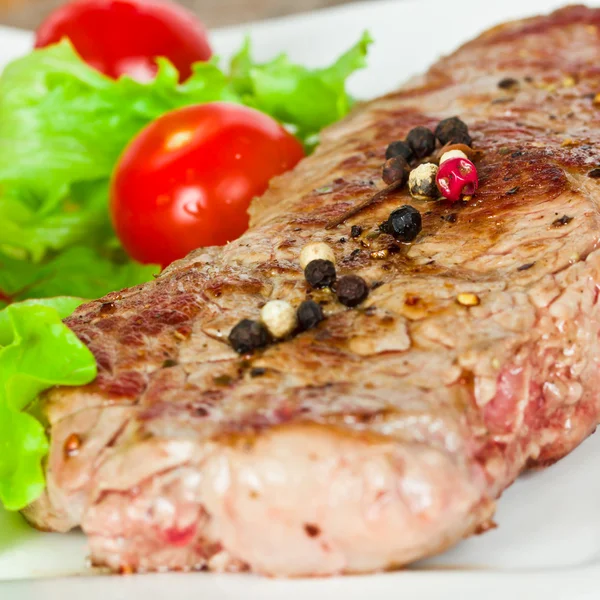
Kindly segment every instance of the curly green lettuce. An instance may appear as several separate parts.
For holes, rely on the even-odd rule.
[[[48,442],[43,424],[26,411],[41,392],[56,385],[83,385],[96,378],[96,361],[88,349],[61,320],[84,301],[77,298],[62,297],[37,301],[28,301],[13,304],[0,312],[0,502],[7,510],[20,510],[36,499],[43,491],[45,483],[41,461],[48,451]]]
[[[292,63],[284,53],[268,63],[257,65],[252,57],[250,42],[248,38],[241,50],[233,59],[231,65],[232,87],[240,96],[243,103],[254,107],[284,123],[293,126],[298,136],[305,141],[328,125],[342,119],[352,107],[353,101],[346,91],[346,80],[357,70],[365,67],[367,52],[372,39],[366,32],[358,43],[341,56],[335,63],[328,67],[319,69],[311,69]]]
[[[234,58],[229,72],[220,68],[217,60],[195,64],[191,78],[180,84],[177,69],[169,62],[161,59],[155,80],[143,84],[126,77],[115,81],[94,70],[81,60],[68,41],[30,53],[7,66],[0,78],[0,260],[0,302],[63,294],[96,298],[112,290],[149,280],[158,268],[136,265],[126,256],[115,237],[108,214],[108,184],[122,150],[142,128],[163,114],[187,105],[216,101],[231,101],[255,107],[290,127],[302,141],[311,141],[322,128],[346,115],[353,102],[346,90],[347,77],[364,66],[370,39],[367,34],[330,67],[312,70],[292,63],[285,55],[262,65],[253,59],[248,41]]]

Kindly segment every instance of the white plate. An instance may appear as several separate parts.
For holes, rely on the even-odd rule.
[[[600,436],[593,438],[556,466],[521,478],[500,500],[496,519],[500,528],[481,536],[469,539],[447,553],[402,572],[370,576],[297,581],[274,581],[251,576],[221,576],[206,574],[123,577],[93,577],[85,564],[85,539],[80,535],[40,534],[29,529],[17,516],[0,512],[0,600],[66,600],[73,599],[100,600],[139,597],[150,600],[172,597],[205,600],[230,599],[293,600],[306,599],[351,600],[368,598],[410,600],[448,599],[452,600],[537,599],[583,600],[600,598]],[[560,6],[563,2],[548,0],[505,0],[491,4],[480,0],[406,1],[359,3],[327,11],[218,31],[213,34],[214,46],[221,55],[228,56],[240,45],[244,33],[251,32],[258,57],[266,59],[285,49],[295,59],[311,65],[326,63],[356,40],[364,29],[368,29],[376,40],[367,69],[353,78],[350,91],[361,98],[373,96],[387,91],[482,30],[504,20],[545,12]],[[0,28],[0,65],[28,50],[31,44],[30,34]]]

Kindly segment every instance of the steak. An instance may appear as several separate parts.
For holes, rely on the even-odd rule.
[[[96,381],[85,387],[53,390],[42,399],[51,437],[46,494],[26,510],[26,517],[39,528],[65,531],[80,525],[89,539],[92,563],[123,571],[184,570],[249,570],[278,577],[368,572],[397,567],[442,551],[470,534],[490,528],[496,499],[525,468],[553,464],[593,432],[599,419],[600,241],[600,143],[600,11],[575,5],[546,16],[501,25],[481,35],[396,92],[357,107],[349,117],[323,133],[321,146],[292,172],[275,179],[266,195],[252,203],[250,231],[224,248],[204,248],[173,264],[151,283],[117,292],[82,307],[66,322],[94,353],[100,370]],[[348,212],[383,188],[381,172],[386,146],[419,125],[434,129],[439,120],[458,114],[467,124],[478,156],[480,188],[470,202],[421,202],[400,189],[345,220]],[[241,319],[256,319],[267,299],[284,299],[296,306],[309,296],[322,304],[326,317],[317,327],[244,357],[228,345],[228,333]],[[310,290],[298,262],[301,248],[312,241],[326,241],[335,251],[338,274],[358,274],[372,286],[366,302],[347,310],[329,290]],[[423,230],[413,244],[400,244],[378,228],[392,210],[407,203],[422,212]]]

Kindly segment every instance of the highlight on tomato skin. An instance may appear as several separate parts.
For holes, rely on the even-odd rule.
[[[208,60],[213,55],[204,26],[193,14],[177,4],[152,0],[76,0],[58,8],[43,22],[36,32],[35,47],[42,48],[59,42],[65,38],[69,38],[75,49],[85,62],[111,78],[117,79],[124,74],[144,83],[153,79],[157,70],[156,57],[167,57],[179,71],[181,82],[192,74],[192,66],[195,62]]]
[[[244,106],[221,102],[186,107],[167,113],[147,126],[128,146],[119,160],[111,184],[110,210],[113,225],[122,244],[131,257],[140,262],[167,265],[200,247],[222,245],[237,238],[247,230],[249,221],[248,208],[253,198],[265,192],[272,178],[294,167],[304,157],[304,150],[299,141],[268,115]]]

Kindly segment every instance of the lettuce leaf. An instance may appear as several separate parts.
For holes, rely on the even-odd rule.
[[[97,374],[95,358],[87,348],[67,326],[60,320],[84,300],[73,298],[57,298],[12,304],[0,313],[0,501],[9,510],[20,510],[37,498],[45,488],[42,461],[48,450],[48,442],[43,425],[25,411],[41,392],[56,385],[83,385],[93,380]]]
[[[112,291],[147,281],[160,271],[160,268],[152,265],[141,265],[128,259],[123,254],[120,258],[100,256],[94,249],[83,246],[72,246],[63,252],[40,263],[0,255],[0,288],[9,299],[16,300],[51,297],[64,295],[94,298],[102,296]]]
[[[240,94],[244,102],[274,117],[284,123],[294,126],[299,136],[304,139],[319,132],[324,127],[344,117],[350,109],[353,103],[345,88],[348,77],[356,71],[365,67],[368,48],[373,41],[368,33],[364,33],[359,42],[345,53],[330,67],[319,69],[311,69],[292,63],[285,54],[279,56],[271,62],[263,64],[256,64],[251,53],[250,41],[247,39],[241,50],[232,60],[232,80],[234,89]]]
[[[21,307],[36,306],[42,306],[54,309],[61,319],[68,317],[76,308],[85,302],[82,298],[65,296],[49,298],[32,299],[13,304],[12,311],[21,309]],[[10,345],[15,340],[15,331],[11,320],[9,316],[10,311],[3,309],[0,313],[0,348]]]

